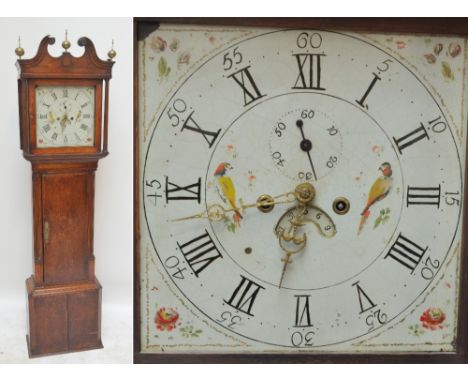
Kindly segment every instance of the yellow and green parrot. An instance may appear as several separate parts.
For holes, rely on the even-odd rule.
[[[360,234],[370,214],[370,207],[387,196],[391,188],[392,184],[392,177],[391,179],[392,171],[391,166],[388,162],[384,162],[379,168],[382,174],[373,184],[369,191],[367,203],[364,209],[361,214],[361,218],[358,230],[358,235]]]
[[[225,162],[221,162],[217,167],[215,171],[214,175],[217,179],[218,185],[218,191],[220,195],[224,202],[229,203],[234,210],[234,220],[238,225],[242,216],[237,208],[236,203],[236,197],[234,184],[230,176],[226,175],[227,171],[234,169],[229,163]]]

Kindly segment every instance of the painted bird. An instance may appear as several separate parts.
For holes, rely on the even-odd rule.
[[[214,175],[217,179],[218,183],[218,191],[221,197],[224,201],[229,203],[234,210],[234,220],[238,225],[242,216],[237,208],[236,203],[235,188],[232,179],[228,176],[226,174],[228,170],[232,170],[233,168],[229,163],[225,162],[221,162],[217,167],[215,171]]]
[[[370,214],[370,207],[387,196],[391,188],[392,184],[392,177],[391,179],[392,171],[391,166],[388,162],[384,162],[379,168],[382,174],[374,183],[369,191],[367,203],[364,209],[361,214],[361,218],[358,230],[358,236],[363,228]]]

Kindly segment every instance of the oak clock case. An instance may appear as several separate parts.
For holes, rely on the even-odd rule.
[[[94,189],[94,176],[99,160],[107,155],[107,123],[109,84],[113,63],[111,59],[104,61],[98,58],[92,41],[84,36],[78,40],[78,45],[85,48],[81,57],[73,57],[68,51],[70,44],[67,40],[63,42],[64,52],[58,57],[50,56],[47,46],[56,43],[54,38],[46,35],[40,43],[36,56],[30,59],[22,59],[24,52],[20,47],[16,49],[17,56],[21,147],[24,157],[32,164],[33,229],[34,237],[33,260],[33,275],[26,280],[28,299],[28,327],[27,344],[30,357],[83,350],[101,348],[101,286],[94,272],[95,259],[93,249]]]
[[[460,284],[461,228],[466,130],[466,38],[398,35],[310,30],[267,30],[250,28],[161,24],[141,32],[138,44],[138,228],[140,347],[141,354],[217,354],[270,353],[293,354],[452,353],[456,352]]]

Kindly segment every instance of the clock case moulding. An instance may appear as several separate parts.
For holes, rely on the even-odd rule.
[[[261,28],[312,29],[334,30],[345,32],[359,32],[378,33],[468,36],[468,18],[254,18],[146,18],[134,18],[134,182],[134,363],[141,363],[344,363],[468,363],[468,250],[466,241],[468,237],[468,211],[466,203],[463,207],[462,229],[462,240],[458,323],[455,353],[415,353],[409,352],[392,354],[388,353],[358,353],[272,354],[262,354],[258,353],[240,354],[213,353],[207,354],[150,354],[141,352],[140,324],[141,320],[140,313],[141,302],[140,297],[140,223],[139,208],[140,202],[139,165],[138,98],[138,42],[159,28],[160,24],[255,27]],[[464,186],[464,199],[467,195],[468,181],[465,173]],[[465,157],[465,167],[467,162]]]
[[[47,46],[55,43],[54,37],[46,36],[41,40],[36,56],[30,59],[17,59],[18,76],[20,144],[24,157],[32,164],[33,230],[34,237],[33,252],[33,275],[26,280],[28,300],[28,327],[27,344],[30,357],[101,348],[101,286],[95,275],[95,259],[93,251],[94,209],[94,176],[99,159],[107,156],[108,97],[113,61],[99,59],[92,41],[84,36],[78,40],[78,45],[84,48],[84,55],[75,57],[65,50],[60,57],[50,56]],[[90,147],[60,147],[36,148],[35,86],[46,85],[55,86],[95,86],[94,145]]]

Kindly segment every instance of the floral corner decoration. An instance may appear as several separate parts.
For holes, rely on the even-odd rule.
[[[428,64],[435,64],[438,58],[444,50],[444,44],[438,43],[434,45],[432,52],[424,54],[424,58]],[[454,73],[449,62],[447,61],[441,61],[441,72],[444,80],[449,81],[453,81],[455,78]],[[454,42],[450,43],[445,52],[445,56],[449,59],[453,59],[461,53],[462,49],[460,45]]]
[[[157,329],[161,331],[172,331],[176,326],[179,319],[179,314],[175,309],[171,308],[160,308],[157,312],[154,319]]]
[[[439,308],[427,308],[423,313],[420,318],[421,323],[424,328],[432,330],[443,329],[444,325],[443,324],[446,318],[445,313]]]
[[[444,329],[448,325],[444,325],[445,319],[446,321],[446,316],[442,309],[438,308],[427,308],[422,314],[419,319],[420,323],[409,326],[409,330],[410,334],[414,335],[419,337],[425,333],[429,330],[432,331]]]

